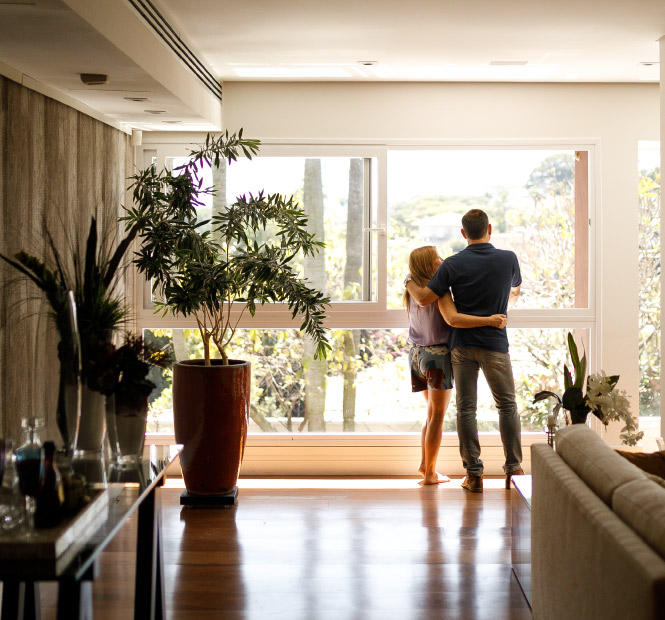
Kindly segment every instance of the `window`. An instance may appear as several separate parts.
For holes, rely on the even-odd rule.
[[[426,150],[390,151],[388,155],[388,185],[390,234],[388,272],[394,277],[388,286],[394,293],[390,298],[391,307],[400,307],[400,275],[412,249],[425,244],[436,245],[444,257],[463,249],[467,245],[460,233],[462,215],[471,208],[478,208],[487,212],[492,224],[492,244],[499,248],[512,250],[519,256],[523,280],[519,308],[550,309],[586,307],[588,303],[586,266],[587,262],[588,226],[576,228],[577,219],[584,223],[587,219],[587,203],[576,195],[581,183],[586,186],[586,162],[579,163],[588,153],[571,150],[500,150],[452,149],[448,150]]]
[[[589,174],[590,146],[403,147],[292,145],[266,145],[253,161],[238,161],[222,171],[216,184],[226,188],[218,199],[205,204],[200,215],[206,218],[242,193],[263,191],[294,195],[310,215],[318,235],[326,241],[325,252],[314,262],[299,264],[303,274],[332,298],[329,320],[333,350],[325,362],[313,361],[288,313],[275,307],[258,309],[255,319],[243,318],[235,344],[237,355],[253,360],[252,434],[418,434],[425,412],[423,395],[411,394],[407,365],[407,319],[400,303],[409,251],[420,245],[435,244],[444,257],[466,246],[459,232],[462,214],[474,206],[488,212],[493,226],[493,244],[516,251],[523,273],[522,296],[510,317],[509,336],[523,430],[541,432],[548,404],[532,405],[533,394],[545,388],[560,392],[567,333],[573,329],[592,358],[595,317],[593,266]],[[188,321],[153,315],[147,303],[139,318],[147,336],[172,342],[179,356],[197,356],[198,336]],[[171,432],[169,375],[165,375],[153,395],[150,431]],[[479,386],[479,429],[496,435],[498,421],[489,391],[481,378]],[[156,159],[178,166],[176,149],[165,144],[156,151]],[[454,433],[455,406],[451,403],[443,431]]]
[[[639,426],[645,433],[644,441],[651,443],[652,449],[656,449],[655,438],[662,436],[660,414],[661,339],[660,304],[661,297],[660,252],[660,142],[639,142],[638,153],[639,229],[639,270],[640,286],[639,309],[639,365],[640,381]]]
[[[376,301],[376,248],[370,245],[372,224],[376,222],[376,207],[375,192],[370,191],[372,178],[375,174],[376,159],[358,157],[257,157],[252,160],[241,159],[229,166],[225,162],[214,172],[214,182],[219,191],[217,195],[203,197],[204,206],[199,209],[200,219],[207,220],[241,195],[250,193],[257,195],[262,191],[267,195],[276,193],[295,197],[309,217],[309,230],[326,242],[326,248],[316,256],[301,260],[298,266],[306,278],[334,301]],[[186,162],[185,158],[167,158],[167,167],[176,168]],[[202,173],[205,185],[210,186],[213,181],[213,174],[209,168]],[[263,235],[270,236],[272,231],[268,230]]]
[[[307,357],[301,333],[294,329],[246,329],[239,332],[229,356],[233,359],[249,359],[252,365],[252,392],[249,433],[358,433],[399,434],[420,432],[423,419],[423,396],[410,391],[408,360],[408,329],[335,329],[331,331],[332,352],[319,369],[312,368],[313,361]],[[567,349],[565,329],[510,329],[509,334],[518,408],[523,417],[523,431],[541,431],[549,411],[545,403],[532,404],[533,394],[545,388],[562,394],[563,366]],[[151,398],[149,428],[152,432],[173,433],[170,372],[160,373],[154,368],[150,377],[158,385]],[[145,330],[144,337],[162,346],[170,342],[175,346],[178,358],[199,357],[201,344],[197,329],[176,329],[172,330]],[[498,419],[487,384],[483,380],[479,384],[478,426],[481,432],[498,432]],[[446,414],[443,432],[455,433],[456,406],[453,398]],[[588,342],[587,332],[575,333],[582,342]]]

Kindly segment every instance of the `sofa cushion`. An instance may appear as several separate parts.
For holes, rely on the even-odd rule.
[[[665,479],[664,479],[659,476],[652,474],[648,472],[644,472],[648,479],[665,488]]]
[[[665,489],[650,480],[628,482],[613,493],[612,504],[613,511],[665,560]]]
[[[547,444],[531,445],[533,485],[531,524],[532,594],[533,620],[653,620],[665,618],[665,562],[652,547],[591,491],[562,459]],[[649,484],[657,489],[656,485],[645,480]]]
[[[556,436],[556,449],[558,454],[581,479],[597,494],[599,498],[609,506],[611,502],[613,492],[622,485],[633,480],[646,481],[646,475],[639,469],[620,456],[603,441],[598,435],[585,425],[577,424],[560,429]]]

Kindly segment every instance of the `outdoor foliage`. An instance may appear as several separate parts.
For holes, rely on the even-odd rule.
[[[661,288],[660,283],[660,234],[661,230],[660,215],[660,169],[641,171],[639,179],[639,254],[640,276],[639,338],[640,385],[640,416],[660,416],[660,372],[661,368],[660,303]]]

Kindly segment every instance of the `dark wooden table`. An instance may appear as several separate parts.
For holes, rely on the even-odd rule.
[[[512,538],[511,557],[512,569],[528,603],[531,607],[531,512],[532,476],[528,475],[512,476],[511,506],[512,516]]]
[[[2,608],[1,620],[40,620],[39,581],[58,581],[57,619],[92,619],[92,583],[96,574],[99,555],[134,512],[138,509],[138,521],[134,618],[142,620],[160,619],[164,617],[163,565],[161,535],[160,497],[157,488],[162,485],[166,470],[179,454],[181,445],[164,446],[150,446],[149,455],[134,466],[123,467],[98,461],[74,462],[74,469],[83,473],[88,481],[108,494],[108,510],[104,510],[70,550],[58,558],[44,559],[36,558],[24,559],[16,558],[15,554],[8,558],[10,543],[4,545],[0,540],[0,579],[3,583]]]

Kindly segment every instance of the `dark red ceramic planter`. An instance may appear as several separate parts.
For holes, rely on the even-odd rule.
[[[251,367],[249,362],[238,360],[229,360],[229,365],[223,366],[220,360],[212,360],[212,366],[205,366],[202,360],[186,360],[173,365],[173,403],[175,434],[176,441],[183,445],[180,462],[187,491],[191,494],[212,495],[231,493],[236,487],[238,475],[244,452],[248,427]]]

